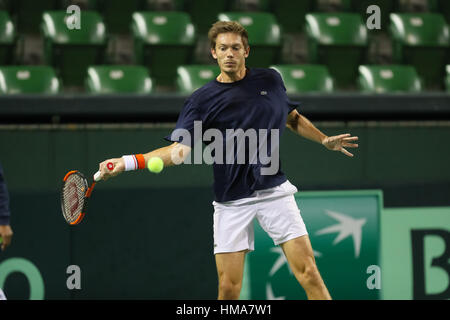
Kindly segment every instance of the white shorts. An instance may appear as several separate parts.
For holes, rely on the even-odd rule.
[[[227,202],[213,202],[214,208],[214,254],[218,253],[235,252],[245,250],[254,251],[254,232],[253,221],[256,218],[263,229],[272,239],[275,245],[278,245],[289,240],[308,234],[299,210],[293,195],[297,192],[297,188],[287,181],[282,184],[273,188],[256,191],[250,197]]]

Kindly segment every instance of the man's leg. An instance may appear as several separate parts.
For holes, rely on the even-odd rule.
[[[308,299],[319,300],[325,300],[332,299],[327,289],[316,265],[314,256],[308,234],[285,242],[280,245],[284,252],[290,266],[296,278],[306,292]]]
[[[216,264],[218,275],[218,300],[235,300],[239,299],[242,283],[244,268],[245,254],[247,250],[243,251],[228,253],[217,253],[215,256]]]

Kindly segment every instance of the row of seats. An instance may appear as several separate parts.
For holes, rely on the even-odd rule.
[[[133,13],[131,29],[133,36],[134,64],[144,65],[148,68],[157,85],[173,85],[176,78],[177,65],[189,64],[196,38],[196,32],[189,15],[183,12],[153,12],[146,11]],[[75,21],[63,11],[52,11],[43,13],[42,27],[45,63],[56,68],[65,84],[82,85],[88,65],[105,64],[105,50],[108,40],[107,30],[100,15],[93,11],[83,11],[81,15],[82,29],[68,29]],[[344,89],[354,84],[359,65],[364,64],[364,59],[369,41],[365,24],[359,15],[352,13],[317,13],[305,15],[309,63],[326,65],[338,88]],[[390,32],[393,40],[394,64],[412,64],[423,80],[426,88],[441,88],[444,66],[449,63],[449,51],[450,41],[449,28],[442,15],[434,13],[400,14],[390,14],[391,26]],[[218,20],[233,20],[238,21],[245,26],[249,33],[251,53],[246,63],[252,67],[267,67],[279,61],[277,57],[281,48],[282,34],[276,19],[272,14],[260,12],[256,13],[241,13],[231,12],[218,14]],[[0,38],[0,64],[8,64],[7,57],[11,55],[14,45],[14,27],[11,21],[3,19]],[[6,16],[7,12],[1,12],[0,19]]]
[[[137,94],[149,94],[154,92],[153,82],[147,69],[141,66],[90,66],[85,79],[86,92],[100,94],[130,93]],[[421,92],[423,88],[420,78],[412,66],[400,65],[361,65],[358,69],[359,74],[358,81],[360,91],[372,93],[407,92]],[[0,94],[57,94],[62,92],[62,85],[52,67],[46,66],[6,66],[0,68]],[[275,65],[271,67],[279,72],[283,79],[288,94],[298,94],[308,92],[332,93],[336,91],[333,79],[328,71],[327,67],[323,65]],[[200,87],[216,78],[220,71],[217,66],[207,65],[189,65],[177,67],[177,83],[178,93],[189,94]],[[450,64],[446,68],[446,88],[450,93]]]
[[[229,11],[256,11],[273,13],[280,22],[281,26],[288,32],[300,31],[303,27],[305,14],[309,12],[327,12],[331,11],[352,12],[358,12],[365,18],[367,7],[371,5],[378,5],[385,23],[390,12],[438,12],[444,14],[450,23],[450,4],[448,0],[303,0],[299,1],[283,0],[155,0],[30,0],[0,0],[0,10],[6,10],[13,14],[21,32],[35,32],[39,25],[41,15],[44,11],[55,10],[65,10],[70,4],[75,4],[84,10],[97,10],[104,18],[105,22],[109,25],[111,32],[127,32],[131,21],[131,14],[136,11],[148,10],[159,11],[173,10],[178,11],[184,11],[190,14],[193,22],[198,30],[206,32],[216,18],[218,13]]]

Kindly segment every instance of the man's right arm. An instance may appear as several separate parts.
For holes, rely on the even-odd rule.
[[[173,165],[177,165],[183,162],[185,158],[190,154],[191,148],[188,146],[182,144],[175,142],[168,146],[156,149],[147,153],[143,155],[145,160],[145,164],[147,164],[149,159],[153,157],[158,157],[162,159],[164,163],[164,167],[168,167]],[[123,158],[114,158],[103,161],[99,165],[99,169],[101,173],[101,179],[106,180],[119,174],[125,170],[125,164]],[[114,164],[114,168],[111,172],[107,167],[107,163],[111,162]]]

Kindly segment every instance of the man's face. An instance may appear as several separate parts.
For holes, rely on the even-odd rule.
[[[210,49],[213,56],[217,61],[220,68],[223,72],[230,74],[236,73],[241,70],[245,68],[245,58],[248,57],[250,48],[245,49],[241,36],[239,34],[231,33],[222,33],[217,36],[216,41],[216,45],[215,49]]]

